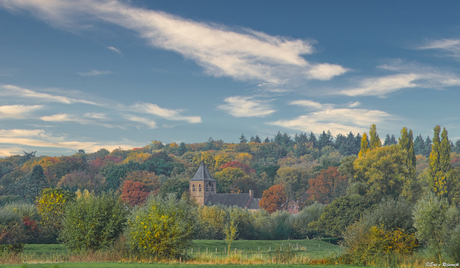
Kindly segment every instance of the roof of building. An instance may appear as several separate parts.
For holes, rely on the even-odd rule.
[[[201,164],[193,178],[189,181],[215,181],[217,180],[213,179],[208,170],[204,164],[204,162],[201,162]]]
[[[206,206],[207,205],[212,205],[237,206],[242,208],[246,208],[251,198],[251,196],[247,193],[242,194],[228,193],[223,193],[221,194],[217,194],[209,195],[205,201]]]
[[[259,203],[261,199],[262,198],[253,198],[251,201],[250,205],[246,208],[251,209],[260,209]]]

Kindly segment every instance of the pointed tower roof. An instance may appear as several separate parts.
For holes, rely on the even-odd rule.
[[[217,180],[213,179],[208,170],[204,164],[204,162],[201,162],[201,164],[193,178],[189,181],[215,181]]]

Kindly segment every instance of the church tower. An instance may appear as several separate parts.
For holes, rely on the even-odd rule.
[[[213,179],[208,170],[202,161],[201,164],[193,178],[189,181],[190,185],[190,191],[191,197],[193,197],[200,206],[204,205],[208,196],[216,194],[217,180]]]

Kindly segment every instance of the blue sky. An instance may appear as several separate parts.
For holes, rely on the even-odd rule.
[[[333,135],[368,131],[370,124],[375,123],[381,139],[388,133],[397,135],[405,125],[417,134],[432,136],[434,126],[438,124],[447,128],[451,140],[460,139],[459,91],[460,81],[460,1],[206,1],[124,1],[0,0],[0,156],[19,154],[23,151],[37,151],[37,155],[71,155],[79,148],[91,152],[101,148],[129,148],[143,146],[154,140],[191,143],[207,141],[209,137],[235,143],[242,132],[247,136],[273,137],[278,131],[290,133],[330,131]]]

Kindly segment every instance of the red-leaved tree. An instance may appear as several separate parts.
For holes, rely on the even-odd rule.
[[[123,188],[121,197],[123,202],[129,203],[131,206],[140,205],[145,202],[146,199],[150,193],[147,187],[142,183],[141,182],[125,181]]]
[[[324,204],[328,204],[337,198],[341,196],[345,195],[348,182],[346,177],[341,175],[338,171],[336,167],[330,167],[326,170],[322,170],[320,174],[315,178],[310,180],[309,183],[310,187],[307,191],[310,200],[314,200],[320,203]]]
[[[263,191],[262,198],[259,203],[259,206],[267,211],[267,212],[272,213],[276,211],[276,210],[280,210],[282,205],[286,202],[286,192],[284,188],[281,184],[271,186],[268,190]]]
[[[247,165],[239,162],[240,161],[232,161],[225,164],[221,165],[219,169],[223,170],[224,169],[228,167],[237,168],[241,169],[244,172],[248,175],[251,173],[255,172],[255,169],[251,169],[250,166]]]

